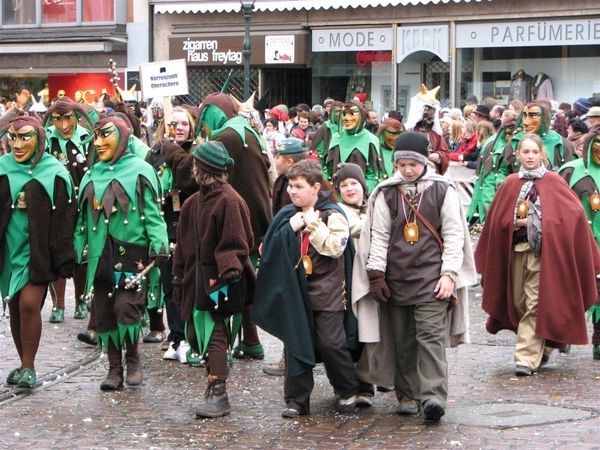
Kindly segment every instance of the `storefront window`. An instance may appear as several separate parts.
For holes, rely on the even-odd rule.
[[[9,0],[2,0],[3,25],[21,25],[36,24],[36,1]]]
[[[76,0],[43,0],[42,5],[42,20],[44,24],[63,23],[71,23],[76,22],[76,17],[77,9]]]
[[[600,46],[555,46],[458,49],[458,91],[462,103],[468,95],[475,94],[480,101],[487,97],[494,98],[499,104],[506,105],[513,100],[519,100],[525,103],[542,98],[559,103],[564,102],[571,103],[578,98],[591,96],[600,91],[600,75],[597,69]]]
[[[355,51],[353,52],[333,52],[313,53],[312,90],[312,102],[322,104],[323,100],[328,97],[341,101],[351,101],[358,92],[366,94],[365,107],[376,110],[380,116],[392,108],[391,84],[392,80],[392,51]]]
[[[404,58],[398,66],[398,72],[397,109],[402,113],[404,117],[408,116],[410,101],[412,97],[419,93],[421,84],[425,84],[429,90],[440,86],[437,97],[442,107],[450,106],[449,92],[450,84],[450,75],[449,64],[442,61],[439,57],[428,51],[418,51]]]
[[[114,0],[82,0],[83,6],[83,22],[114,22]]]

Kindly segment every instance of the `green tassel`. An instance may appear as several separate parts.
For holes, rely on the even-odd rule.
[[[230,350],[233,349],[235,338],[238,334],[240,330],[242,322],[242,312],[236,313],[226,319],[226,324],[228,333]]]
[[[106,353],[108,352],[108,348],[111,342],[113,346],[117,351],[122,349],[120,342],[119,335],[119,329],[107,332],[97,332],[98,348],[102,350]]]
[[[193,319],[197,342],[200,356],[206,353],[208,345],[214,329],[215,323],[209,311],[201,311],[194,308],[193,315]]]
[[[160,282],[160,270],[155,267],[148,272],[146,282],[147,280],[147,309],[158,309],[164,307],[163,293],[162,286]]]

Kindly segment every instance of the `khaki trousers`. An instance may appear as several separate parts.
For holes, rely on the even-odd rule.
[[[515,245],[513,256],[512,276],[513,282],[513,300],[516,312],[519,319],[516,348],[514,360],[516,365],[524,366],[536,371],[540,365],[544,351],[544,339],[535,334],[539,291],[541,259],[534,255],[527,243]]]

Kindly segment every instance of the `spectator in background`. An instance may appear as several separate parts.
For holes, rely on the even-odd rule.
[[[487,121],[480,121],[476,126],[476,134],[478,138],[476,150],[468,154],[463,157],[463,161],[467,162],[467,167],[470,169],[477,169],[477,159],[478,159],[482,149],[488,144],[488,140],[494,135],[496,130],[491,122]]]
[[[466,121],[472,119],[472,115],[475,111],[477,109],[477,105],[468,105],[463,108],[463,115]]]
[[[512,100],[509,104],[509,109],[515,112],[515,114],[518,118],[520,116],[524,109],[524,103],[519,100]]]
[[[590,123],[590,128],[597,125],[600,125],[600,106],[592,106],[589,111],[588,114],[588,120]]]
[[[476,122],[469,120],[464,125],[464,130],[461,142],[456,152],[450,154],[450,160],[455,161],[462,162],[466,156],[472,152],[476,151],[477,146],[478,138],[476,131]]]
[[[504,107],[500,105],[496,105],[491,109],[490,114],[490,120],[492,123],[496,131],[500,128],[501,124],[501,118],[504,111]]]
[[[487,106],[490,110],[494,108],[493,107],[497,105],[497,101],[494,98],[490,97],[486,97],[482,102],[483,105]]]
[[[366,129],[372,133],[376,135],[379,127],[378,115],[376,111],[371,109],[367,111],[367,116],[365,126]]]
[[[329,97],[325,99],[323,103],[325,110],[324,114],[324,118],[327,119],[329,118],[331,114],[331,110],[335,101],[333,98]]]
[[[477,97],[474,95],[470,95],[466,97],[465,102],[465,106],[468,106],[472,105],[476,106],[479,103]]]
[[[584,121],[577,117],[572,119],[568,122],[567,135],[567,139],[573,143],[574,149],[578,157],[582,157],[583,143],[584,138],[588,131],[588,128]]]
[[[460,147],[463,136],[464,130],[464,124],[462,121],[449,119],[450,121],[448,139],[448,145],[450,153],[456,153]]]
[[[476,122],[477,123],[484,120],[489,122],[490,118],[490,109],[487,105],[483,104],[476,106],[476,109],[468,119],[470,119]]]
[[[272,154],[274,154],[276,149],[279,142],[285,138],[285,135],[279,131],[279,121],[275,117],[271,117],[265,120],[263,135],[267,143],[268,147]]]

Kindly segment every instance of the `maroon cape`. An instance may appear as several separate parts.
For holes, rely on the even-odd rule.
[[[431,129],[428,133],[428,138],[433,152],[438,152],[440,159],[435,165],[437,173],[444,175],[448,169],[450,157],[449,156],[449,150],[446,142],[444,138],[436,132]],[[419,128],[415,127],[412,131],[421,132]]]
[[[580,201],[560,176],[549,171],[544,177],[535,182],[542,208],[542,238],[541,267],[536,335],[555,343],[588,344],[585,320],[585,311],[594,304],[597,297],[596,274],[600,272],[600,255]],[[483,295],[482,307],[490,316],[486,324],[487,331],[493,334],[504,328],[516,332],[519,321],[514,306],[512,292],[512,239],[514,224],[514,210],[520,189],[526,180],[519,179],[517,174],[512,174],[501,184],[491,205],[475,253],[477,271],[482,275]]]

